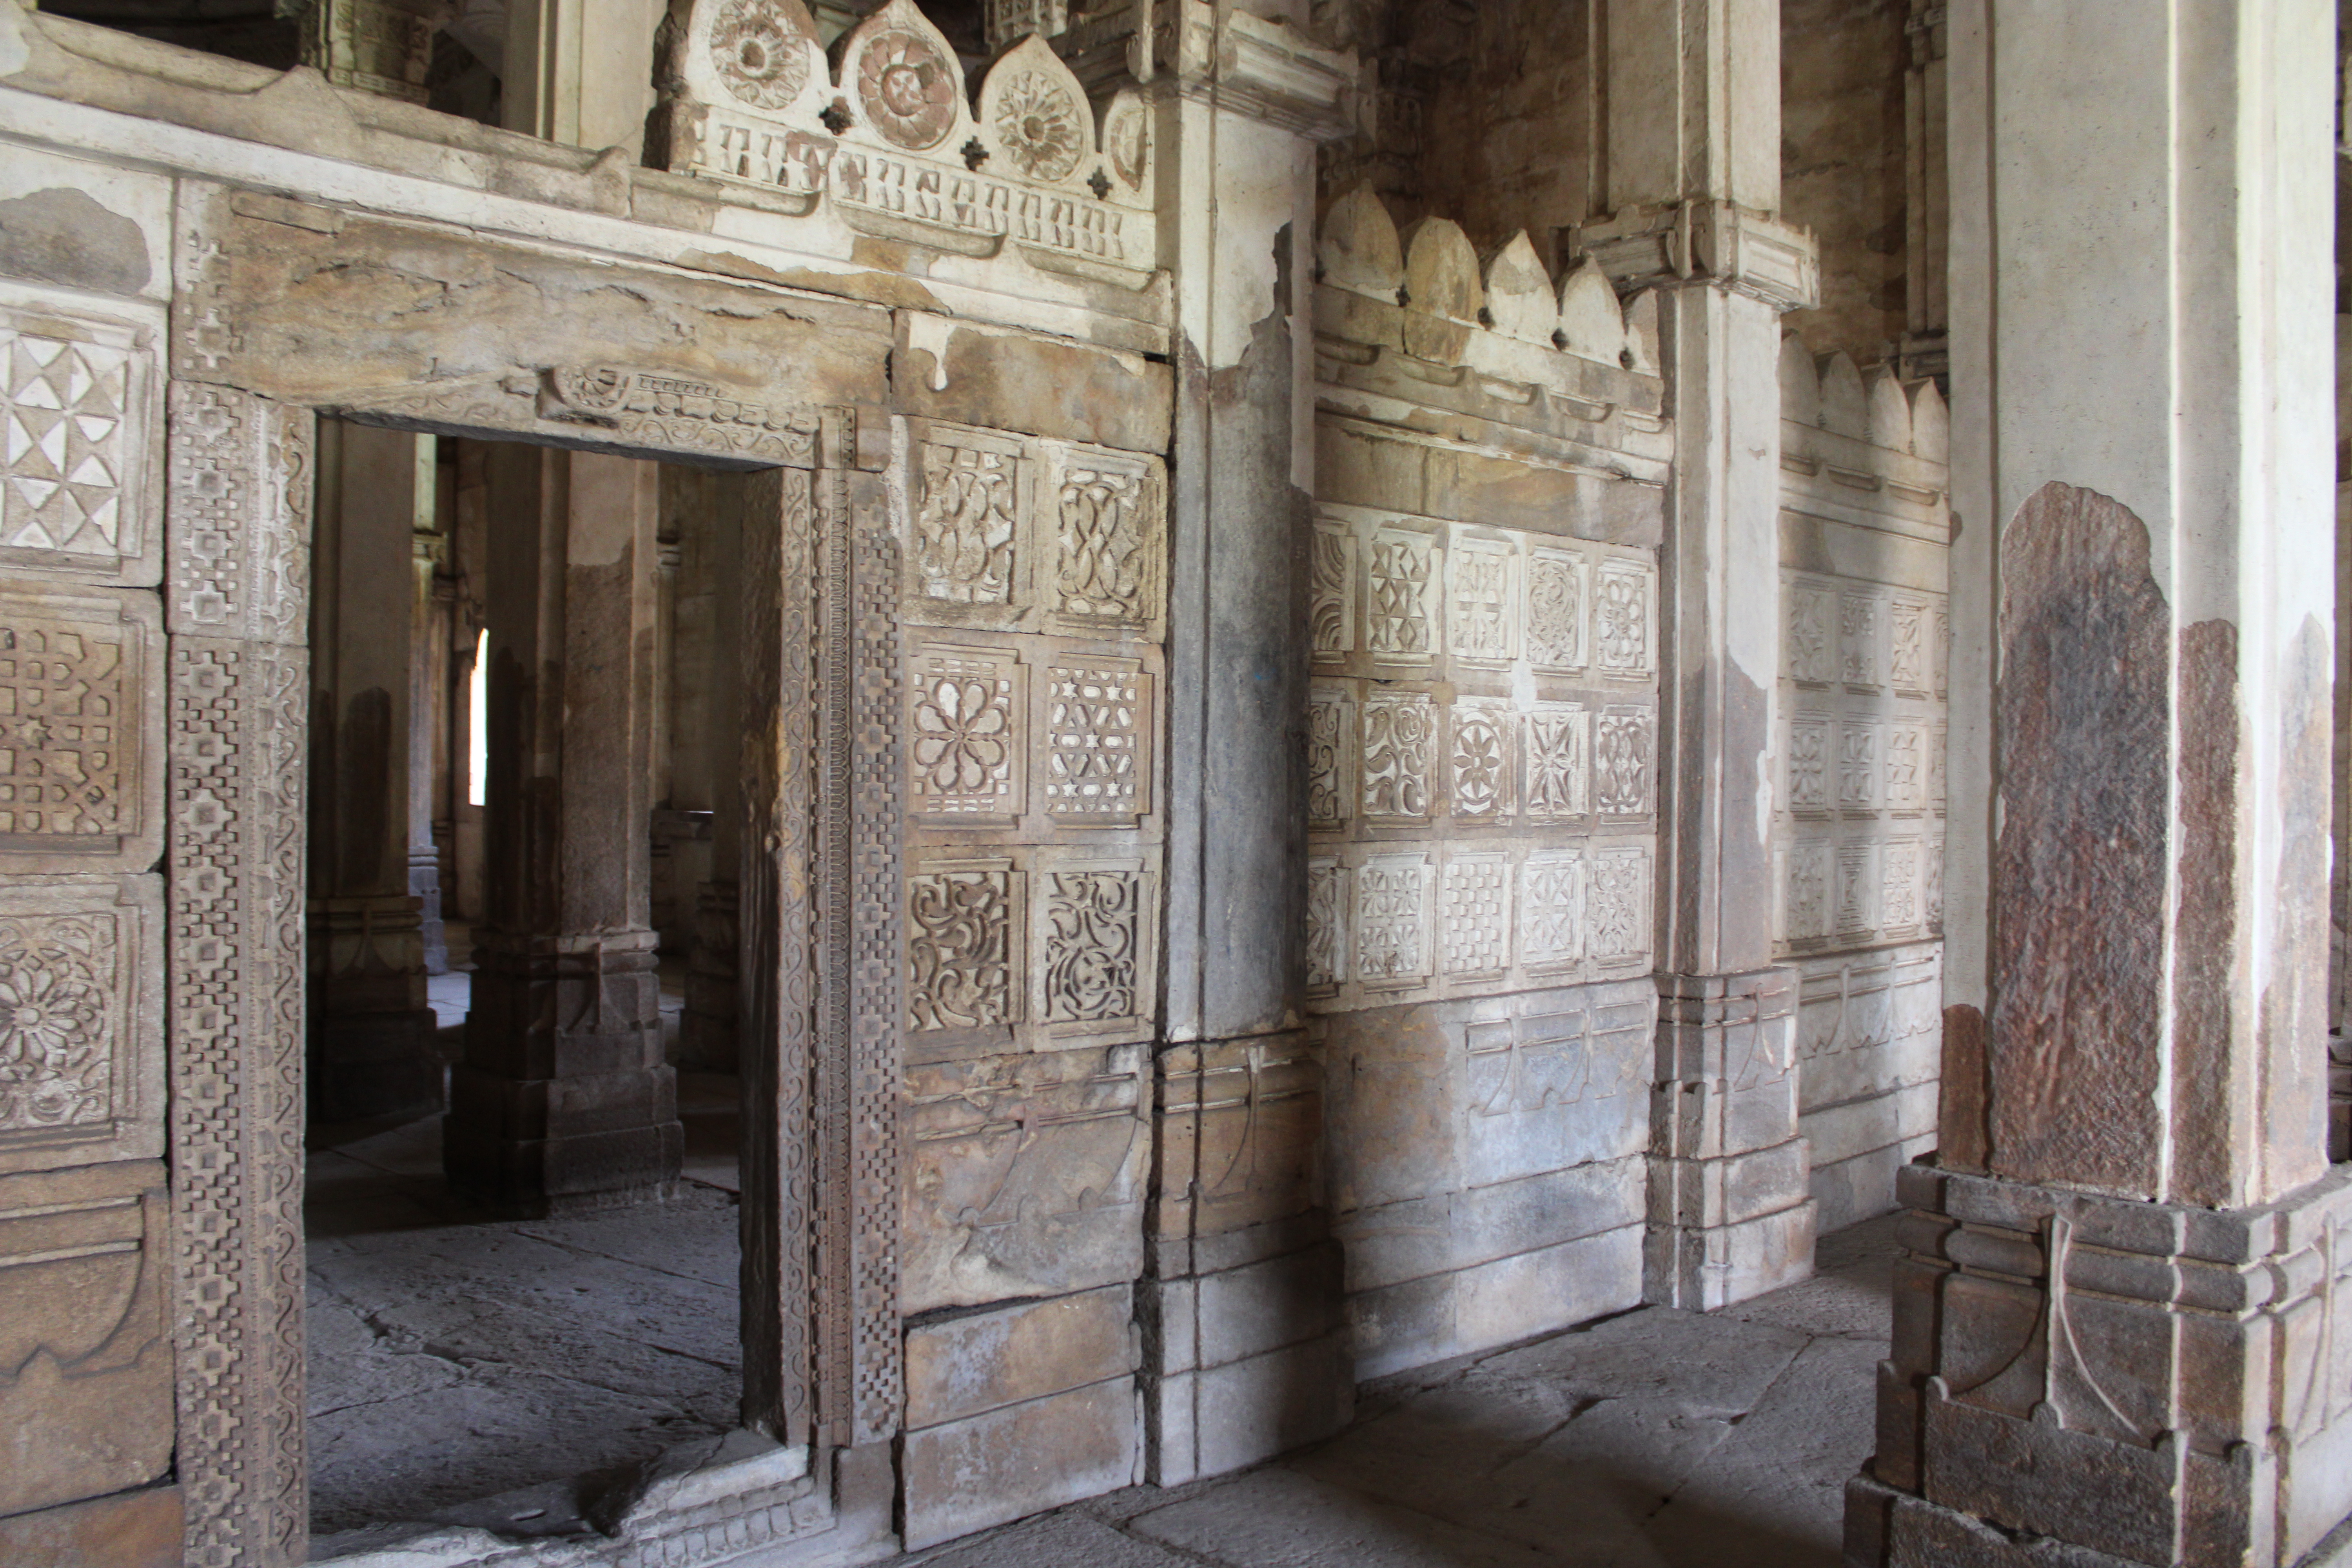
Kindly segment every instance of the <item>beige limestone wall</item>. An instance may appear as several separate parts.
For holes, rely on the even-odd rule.
[[[1381,203],[1359,190],[1326,215],[1318,298],[1318,499],[1311,528],[1313,683],[1307,713],[1307,1005],[1325,1044],[1330,1205],[1341,1239],[1358,1375],[1377,1375],[1572,1323],[1641,1300],[1655,994],[1650,977],[1656,852],[1657,545],[1667,453],[1654,343],[1590,268],[1558,288],[1523,240],[1479,271],[1466,237],[1450,221],[1424,218],[1402,242]]]
[[[1896,1170],[1934,1146],[1941,1043],[1941,938],[1948,691],[1948,417],[1932,382],[1906,386],[1881,370],[1865,379],[1842,353],[1816,360],[1792,332],[1782,349],[1782,662],[1778,694],[1775,879],[1776,955],[1800,971],[1798,1040],[1802,1130],[1811,1143],[1811,1186],[1825,1232],[1894,1207]]]
[[[1822,299],[1818,309],[1791,312],[1783,321],[1817,354],[1845,351],[1862,363],[1874,363],[1906,332],[1906,72],[1910,65],[1909,0],[1784,0],[1781,10],[1782,217],[1811,229],[1819,247]]]

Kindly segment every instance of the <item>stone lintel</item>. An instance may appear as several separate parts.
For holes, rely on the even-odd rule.
[[[1693,198],[1673,203],[1640,205],[1579,227],[1576,237],[1577,251],[1595,258],[1623,295],[1652,285],[1709,284],[1755,298],[1782,311],[1813,309],[1820,303],[1821,283],[1818,252],[1811,232],[1728,201]]]

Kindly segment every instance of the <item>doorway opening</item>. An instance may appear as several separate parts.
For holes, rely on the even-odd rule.
[[[523,1537],[581,1531],[601,1483],[682,1443],[731,1432],[740,1422],[740,1090],[735,1027],[739,689],[730,626],[740,625],[741,474],[322,419],[320,425],[312,632],[306,1223],[312,1531],[323,1552],[427,1524],[467,1524]]]

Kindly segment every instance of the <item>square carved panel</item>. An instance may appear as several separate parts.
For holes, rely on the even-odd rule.
[[[910,1033],[975,1033],[1004,1035],[1023,1021],[1026,991],[1023,946],[1025,877],[1010,860],[931,857],[919,860],[908,877],[906,901],[907,1026]]]
[[[1081,637],[1127,630],[1156,640],[1162,632],[1166,501],[1160,464],[1152,458],[1095,447],[1045,442],[1049,500],[1044,510],[1052,527],[1050,584],[1045,596],[1056,629]]]
[[[0,888],[0,1173],[70,1167],[126,1159],[159,1157],[163,1152],[164,1055],[161,1018],[163,922],[162,879],[145,875],[105,879],[22,879]]]
[[[1041,992],[1035,1009],[1057,1045],[1078,1039],[1149,1037],[1155,1012],[1157,879],[1143,858],[1098,858],[1088,857],[1043,861],[1034,871],[1032,905],[1035,979]]]
[[[1013,821],[1024,809],[1026,673],[1011,649],[919,642],[909,652],[907,685],[908,713],[904,744],[908,778],[908,803],[910,815],[973,824]]]
[[[90,312],[74,298],[7,282],[0,285],[0,572],[96,583],[146,585],[161,580],[161,382],[157,370],[162,313],[136,321]]]
[[[1034,554],[1031,464],[1022,439],[1000,433],[910,421],[904,472],[908,528],[904,548],[907,618],[921,623],[1013,628],[1034,603]]]
[[[1041,762],[1045,812],[1064,827],[1131,827],[1150,807],[1148,739],[1155,731],[1152,679],[1135,660],[1102,658],[1053,663],[1044,670],[1045,737]]]
[[[152,594],[95,589],[45,591],[35,584],[0,584],[0,868],[11,874],[140,871],[152,865],[161,850],[163,658],[160,603]]]

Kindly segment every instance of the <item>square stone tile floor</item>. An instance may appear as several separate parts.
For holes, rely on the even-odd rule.
[[[455,1196],[441,1179],[441,1118],[310,1128],[305,1214],[308,1248],[309,1396],[315,1556],[331,1556],[348,1532],[384,1521],[453,1518],[467,1502],[627,1465],[736,1425],[740,1389],[737,1079],[724,1075],[680,1074],[679,1097],[688,1157],[679,1197],[667,1204],[541,1221],[498,1220]],[[462,1024],[469,975],[436,976],[431,997],[446,1026]],[[503,1528],[522,1521],[463,1518]]]
[[[1813,1279],[1712,1316],[1644,1308],[1526,1343],[1386,1378],[1360,1390],[1358,1424],[1339,1437],[1247,1472],[1168,1490],[1140,1486],[899,1560],[900,1568],[1837,1568],[1843,1486],[1872,1447],[1875,1363],[1888,1352],[1893,1215],[1823,1238]],[[563,1505],[571,1481],[733,1426],[739,1393],[736,1079],[681,1073],[687,1182],[677,1203],[543,1222],[494,1221],[453,1197],[440,1180],[440,1120],[311,1129],[308,1200],[314,1555],[326,1558],[380,1521],[436,1518],[526,1534],[583,1528]],[[432,998],[446,1026],[462,1023],[468,975],[436,977]],[[506,1507],[527,1491],[554,1499],[536,1523]]]
[[[1174,1489],[1138,1487],[901,1560],[907,1568],[1838,1568],[1844,1486],[1874,1446],[1874,1365],[1888,1353],[1895,1222],[1891,1215],[1823,1238],[1813,1279],[1709,1316],[1647,1307],[1505,1350],[1434,1365],[1364,1385],[1357,1425],[1335,1439],[1244,1473]]]

